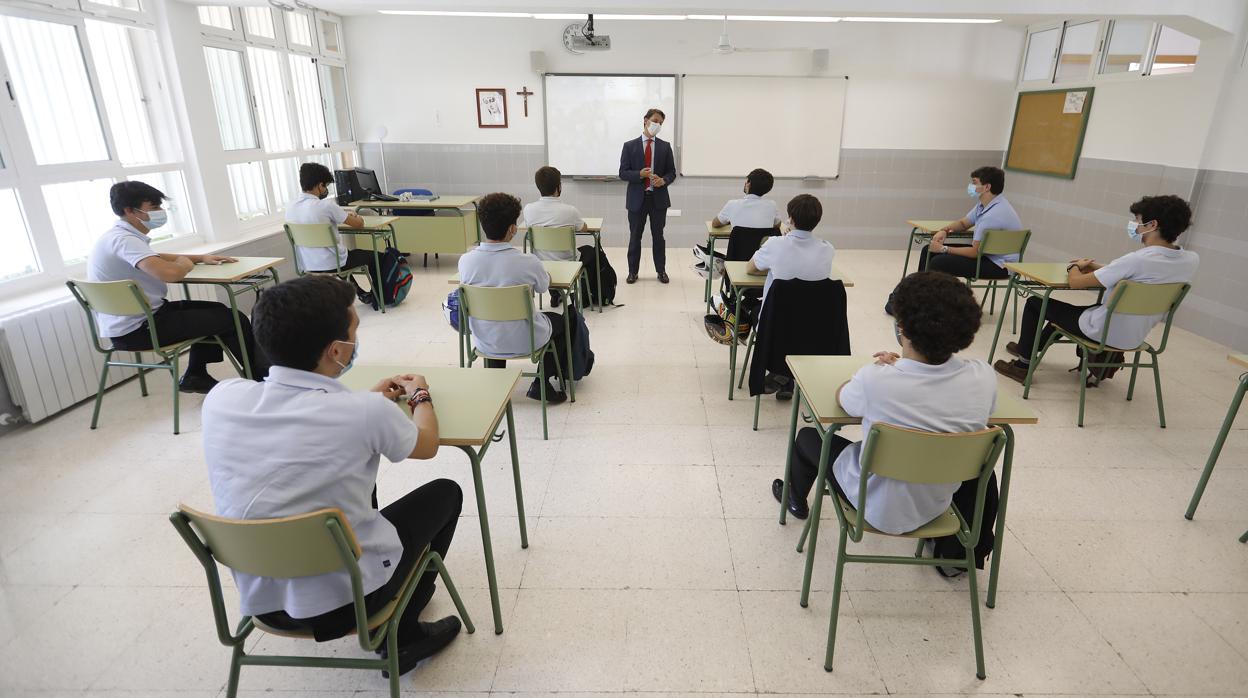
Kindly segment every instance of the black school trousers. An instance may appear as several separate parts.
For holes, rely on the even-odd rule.
[[[975,278],[976,270],[976,259],[972,257],[964,257],[956,255],[943,253],[937,254],[929,252],[930,245],[925,245],[920,252],[918,270],[940,271],[962,278]],[[978,279],[1008,279],[1009,271],[986,258],[981,259]],[[953,244],[948,246],[952,248],[966,248],[970,245],[963,245]]]
[[[427,545],[445,560],[462,509],[463,495],[458,483],[445,479],[438,479],[421,486],[381,510],[381,514],[395,527],[403,546],[403,553],[389,581],[364,597],[368,615],[373,615],[397,596],[405,580]],[[294,619],[283,610],[256,616],[263,622],[275,628],[311,632],[319,643],[342,637],[356,629],[354,602],[333,610],[310,618]],[[417,622],[422,611],[433,596],[438,571],[431,565],[420,579],[399,623],[399,645],[403,646],[422,637]]]
[[[165,346],[196,337],[214,336],[219,337],[238,362],[242,365],[239,340],[234,324],[234,316],[229,307],[219,302],[195,300],[165,301],[153,314],[156,325],[157,342]],[[221,362],[224,358],[220,346],[212,341],[191,345],[185,373],[191,375],[203,375],[208,364]],[[254,379],[259,380],[267,376],[269,365],[268,360],[255,344],[249,319],[240,312],[239,319]],[[146,320],[140,327],[122,336],[111,338],[113,348],[129,351],[152,350],[150,334]]]
[[[373,250],[369,249],[352,249],[348,251],[346,262],[341,264],[341,268],[346,269],[361,266],[367,267],[368,273],[369,285],[370,289],[377,284],[377,266]],[[333,268],[328,270],[315,270],[320,273],[333,272]]]
[[[630,235],[627,257],[629,275],[638,274],[641,256],[641,243],[647,220],[649,221],[652,241],[652,251],[656,273],[665,273],[665,244],[664,233],[667,208],[655,208],[653,192],[646,192],[643,198],[641,210],[627,210]]]
[[[567,378],[571,380],[571,358],[567,354],[564,327],[564,319],[562,314],[548,311],[542,313],[549,319],[552,330],[551,341],[553,345],[553,352],[558,354],[559,365]],[[551,353],[547,353],[544,358],[544,366],[547,379],[556,379],[558,375],[555,358]],[[504,368],[508,362],[504,360],[487,358],[483,360],[486,368]],[[573,313],[571,321],[575,322],[575,311],[571,304],[564,302],[564,312]]]
[[[1078,306],[1053,299],[1050,299],[1044,313],[1045,325],[1041,332],[1039,348],[1042,348],[1055,331],[1055,325],[1073,336],[1083,339],[1088,339],[1079,327],[1079,319],[1083,312],[1096,305]],[[1029,297],[1025,303],[1019,337],[1017,344],[1021,351],[1028,355],[1031,351],[1036,337],[1036,328],[1040,318],[1042,298]],[[1029,355],[1026,360],[1030,360]]]

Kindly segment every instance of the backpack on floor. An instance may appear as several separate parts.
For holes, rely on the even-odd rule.
[[[1103,366],[1099,367],[1089,367],[1086,387],[1096,387],[1102,382],[1113,378],[1121,366]],[[1125,360],[1124,353],[1115,351],[1106,352],[1089,352],[1088,363],[1120,363]],[[1084,351],[1082,345],[1076,345],[1076,356],[1082,359]],[[1079,372],[1082,365],[1069,369],[1069,372]]]
[[[579,258],[584,267],[589,289],[589,293],[594,305],[614,305],[614,301],[618,278],[616,272],[610,264],[604,252],[599,251],[596,256],[597,266],[595,262],[595,247],[588,245],[578,247]],[[601,280],[602,298],[598,298],[599,290],[598,268],[601,267]]]
[[[380,257],[382,284],[382,297],[387,307],[394,307],[401,303],[407,296],[411,289],[413,282],[413,276],[405,257],[396,249],[388,246]],[[374,310],[378,309],[375,301]]]
[[[452,329],[458,333],[460,328],[459,323],[459,292],[456,290],[449,293],[442,305],[443,314]]]

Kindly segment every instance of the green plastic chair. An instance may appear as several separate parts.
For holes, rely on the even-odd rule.
[[[525,249],[533,251],[556,252],[564,252],[573,254],[573,260],[577,259],[578,254],[575,230],[570,226],[551,227],[541,226],[531,226],[526,233],[525,242]],[[587,275],[582,274],[580,280],[583,298],[590,299],[592,305],[592,296],[589,292]],[[539,296],[539,308],[542,301]]]
[[[327,223],[303,224],[285,223],[284,229],[291,248],[296,271],[299,276],[305,276],[309,274],[327,274],[346,280],[357,274],[369,277],[368,268],[363,265],[342,269],[335,256],[335,270],[315,271],[303,268],[297,248],[332,248],[336,250],[338,245],[338,236],[333,226]],[[379,306],[383,314],[385,313],[385,304],[379,293],[383,286],[380,278],[381,270],[377,269],[378,278],[370,278],[370,282]]]
[[[1099,340],[1092,341],[1074,336],[1054,324],[1056,330],[1042,348],[1035,360],[1031,362],[1024,386],[1024,399],[1028,397],[1034,372],[1051,346],[1058,343],[1075,344],[1081,348],[1079,409],[1077,425],[1084,426],[1085,398],[1089,368],[1115,367],[1122,368],[1131,367],[1131,376],[1126,399],[1132,401],[1138,368],[1151,369],[1154,373],[1158,413],[1161,429],[1166,427],[1158,358],[1165,349],[1174,315],[1190,288],[1189,283],[1149,284],[1122,280],[1115,288],[1114,294],[1108,301],[1103,333]],[[1105,342],[1115,314],[1132,315],[1165,315],[1165,326],[1160,344],[1155,348],[1146,341],[1133,348],[1115,348]],[[1124,353],[1123,362],[1089,362],[1090,353],[1115,352]],[[1143,352],[1150,354],[1151,363],[1141,366],[1140,359]],[[1125,359],[1127,353],[1134,353],[1134,360],[1129,365]]]
[[[148,394],[145,375],[148,370],[161,369],[170,371],[173,389],[173,434],[180,434],[179,389],[179,364],[181,352],[200,342],[217,343],[241,376],[244,371],[218,336],[201,336],[162,346],[158,341],[154,314],[146,297],[134,281],[128,280],[97,282],[70,279],[66,284],[75,299],[83,309],[87,317],[93,348],[105,356],[99,379],[90,428],[96,430],[110,367],[137,368],[141,394],[145,398]],[[110,346],[106,348],[99,334],[95,313],[129,316],[144,316],[149,330],[152,349],[133,352],[134,361],[114,360],[113,355],[121,350]],[[145,351],[160,358],[160,362],[144,362],[142,356]]]
[[[999,426],[976,432],[949,434],[933,433],[875,422],[867,435],[861,456],[861,477],[858,487],[858,501],[864,505],[857,510],[837,495],[835,509],[840,531],[834,581],[829,629],[824,668],[832,671],[844,563],[851,562],[953,567],[966,569],[969,584],[977,678],[985,679],[985,675],[974,552],[981,531],[983,506],[989,479],[1006,442],[1004,431]],[[865,532],[887,536],[866,522],[867,481],[870,474],[912,483],[934,484],[960,482],[977,478],[975,519],[969,523],[953,503],[941,515],[917,529],[894,537],[920,539],[914,557],[847,554],[847,539],[860,543]],[[955,535],[965,550],[965,559],[922,558],[923,540]],[[803,543],[813,522],[808,520],[802,538]],[[822,495],[834,496],[830,486],[825,485]]]
[[[996,302],[996,295],[999,284],[1008,283],[1008,279],[980,279],[981,266],[986,255],[1007,255],[1018,254],[1020,263],[1023,260],[1031,233],[1030,229],[1016,230],[991,229],[985,231],[978,250],[975,275],[965,280],[969,288],[976,289],[984,289],[984,294],[980,304],[982,308],[987,304],[989,315],[993,314]],[[1017,332],[1017,300],[1015,300],[1012,321],[1013,332]],[[1001,311],[1005,312],[1011,300],[1006,295]],[[987,303],[990,292],[992,298],[991,303]],[[929,255],[928,264],[930,265],[933,256]]]
[[[169,520],[201,563],[207,579],[219,642],[233,650],[226,696],[236,697],[241,666],[295,666],[315,668],[341,668],[388,671],[391,696],[397,698],[400,693],[398,651],[399,623],[418,582],[431,564],[437,570],[469,634],[476,630],[439,555],[426,547],[393,600],[371,616],[367,615],[362,577],[357,561],[362,551],[344,512],[336,508],[321,509],[303,515],[272,519],[238,520],[215,517],[181,505]],[[217,563],[242,573],[275,578],[292,578],[326,574],[346,570],[350,576],[359,645],[366,652],[376,652],[384,642],[388,658],[368,659],[246,654],[244,644],[256,627],[265,632],[286,637],[313,639],[312,634],[272,628],[253,616],[243,616],[231,633]]]
[[[458,289],[459,299],[459,332],[461,367],[463,357],[467,356],[467,366],[471,367],[477,357],[506,361],[526,359],[536,363],[536,372],[522,372],[522,376],[539,378],[543,426],[543,438],[548,439],[547,400],[546,395],[547,383],[543,357],[549,352],[555,357],[556,368],[561,385],[567,390],[568,382],[555,349],[553,339],[540,346],[535,345],[535,326],[533,314],[532,289],[527,285],[500,287],[486,287],[461,284]],[[527,321],[529,336],[529,354],[511,357],[490,355],[479,352],[472,343],[469,318],[490,321]]]

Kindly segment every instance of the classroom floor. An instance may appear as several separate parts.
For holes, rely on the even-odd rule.
[[[1248,548],[1236,539],[1248,526],[1248,418],[1240,418],[1194,522],[1182,515],[1239,375],[1225,360],[1226,348],[1177,330],[1162,361],[1169,429],[1158,429],[1151,380],[1140,381],[1134,402],[1125,402],[1125,376],[1089,393],[1087,427],[1075,427],[1077,391],[1072,352],[1060,353],[1040,371],[1031,401],[1041,424],[1020,429],[997,609],[983,609],[987,680],[975,679],[966,579],[947,581],[928,569],[850,566],[846,572],[835,673],[822,669],[836,522],[828,509],[809,609],[798,606],[803,556],[793,551],[800,527],[778,525],[769,483],[782,471],[789,406],[765,398],[760,432],[749,430],[752,400],[727,401],[727,348],[710,342],[702,328],[702,279],[688,269],[688,251],[672,249],[672,284],[660,286],[650,273],[617,294],[624,307],[587,315],[598,364],[577,390],[577,402],[550,409],[551,439],[542,441],[538,405],[515,393],[531,547],[521,551],[506,447],[490,450],[485,474],[506,632],[494,636],[475,509],[470,496],[446,562],[479,628],[404,678],[405,692],[486,693],[1188,695],[1248,694]],[[200,567],[165,519],[178,501],[212,508],[201,451],[198,396],[183,396],[183,435],[171,435],[167,379],[156,378],[153,396],[142,400],[133,382],[108,393],[99,430],[89,431],[90,404],[3,438],[0,472],[0,695],[218,696],[223,693],[229,653],[217,643]],[[457,339],[438,309],[454,259],[416,272],[416,286],[404,305],[384,316],[362,311],[360,363],[454,365]],[[895,347],[891,323],[880,307],[899,274],[901,252],[841,251],[837,262],[858,284],[849,292],[854,350],[861,355]],[[386,684],[372,671],[244,668],[242,695],[384,695]],[[379,485],[383,504],[434,476],[455,478],[470,492],[471,478],[462,453],[446,448],[435,461],[383,465]],[[356,657],[359,646],[350,638],[298,649]],[[256,633],[251,644],[260,651],[294,650],[294,642]],[[985,358],[993,329],[987,321],[968,357]],[[907,541],[870,539],[869,550],[910,551]],[[454,608],[440,589],[426,617],[442,616]],[[624,250],[607,250],[623,277]]]

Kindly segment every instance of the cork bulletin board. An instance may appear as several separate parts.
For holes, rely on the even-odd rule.
[[[1074,178],[1093,101],[1094,87],[1023,92],[1019,92],[1005,163],[1005,169],[1070,179]]]

